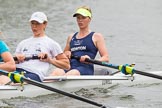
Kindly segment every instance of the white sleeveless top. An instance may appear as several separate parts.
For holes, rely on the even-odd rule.
[[[45,53],[46,53],[52,58],[53,58],[58,55],[58,54],[63,53],[63,52],[59,44],[58,43],[47,36],[43,36],[45,37],[38,37],[36,38],[32,37],[24,40],[19,43],[16,49],[16,54],[19,53],[27,55],[25,56],[30,56],[34,54]],[[38,75],[39,75],[39,76],[42,81],[43,79],[47,74],[49,69],[50,64],[46,62],[42,62],[39,60],[28,60],[30,61],[26,61],[22,63],[16,64],[17,68],[21,68],[30,72],[32,72]]]

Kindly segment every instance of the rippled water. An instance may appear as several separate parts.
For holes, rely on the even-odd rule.
[[[162,40],[161,36],[162,28],[162,6],[161,8],[162,0],[50,0],[52,1],[46,0],[0,0],[0,31],[4,32],[0,37],[2,39],[8,44],[11,49],[13,55],[16,46],[21,40],[26,38],[32,35],[28,21],[32,13],[36,11],[42,11],[46,13],[49,19],[48,27],[47,27],[46,31],[49,36],[61,44],[62,48],[64,48],[66,41],[67,37],[69,34],[78,30],[75,20],[72,15],[77,7],[83,5],[89,5],[92,9],[93,14],[93,18],[91,24],[91,29],[97,32],[101,32],[105,36],[106,43],[110,56],[110,62],[115,64],[136,63],[136,69],[140,70],[151,71],[161,71],[162,69],[162,48]],[[140,84],[132,86],[118,85],[112,88],[101,88],[103,87],[95,88],[83,89],[80,91],[76,91],[74,92],[80,95],[87,96],[91,99],[105,104],[112,107],[121,106],[131,108],[162,108],[162,95],[161,97],[162,83],[153,83],[151,84]],[[7,100],[0,100],[0,107],[13,108],[27,108],[31,107],[48,108],[93,108],[94,106],[66,97],[58,95],[49,95],[33,98],[18,98]]]

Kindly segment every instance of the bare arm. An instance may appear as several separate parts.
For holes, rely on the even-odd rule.
[[[65,69],[69,70],[67,69],[70,69],[70,63],[69,58],[71,58],[70,46],[70,42],[72,37],[72,35],[70,35],[67,40],[66,45],[64,49],[64,53],[58,55],[50,62],[59,68]]]
[[[4,63],[1,63],[0,65],[0,69],[5,70],[11,72],[11,71],[15,71],[16,67],[15,63],[11,54],[9,53],[11,52],[5,52],[1,54],[2,60],[3,58]]]
[[[69,60],[64,53],[62,53],[56,56],[56,57],[52,59],[53,58],[48,58],[48,62],[54,65],[59,68],[64,69],[68,69],[66,70],[70,69],[70,61]]]
[[[66,45],[64,49],[64,51],[65,55],[69,58],[71,58],[70,43],[70,42],[72,38],[73,35],[70,35],[67,40]]]
[[[102,61],[109,62],[109,57],[105,42],[103,35],[99,33],[95,33],[93,37],[93,40],[95,44],[98,49],[100,56],[101,56],[99,60]]]

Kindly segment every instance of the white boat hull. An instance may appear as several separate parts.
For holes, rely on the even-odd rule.
[[[22,87],[19,85],[12,85],[14,86],[8,85],[0,86],[0,99],[7,99],[20,96],[31,97],[35,97],[41,95],[45,95],[53,93],[56,93],[33,85],[27,84],[25,86],[24,84],[24,88],[22,91]],[[76,81],[72,80],[67,80],[69,81],[58,81],[47,83],[47,82],[42,84],[44,84],[60,90],[66,91],[70,92],[70,91],[78,89],[87,87],[91,87],[105,85],[109,83],[108,80],[106,83],[106,80],[74,80]]]
[[[78,76],[75,77],[74,75],[73,77],[61,78],[65,80],[66,78],[66,81],[61,81],[55,80],[54,82],[46,83],[49,81],[42,83],[44,84],[63,91],[68,92],[76,90],[81,88],[90,87],[98,87],[96,86],[102,87],[100,86],[108,87],[112,86],[115,84],[122,84],[131,85],[139,83],[141,84],[144,83],[156,83],[154,82],[162,83],[162,80],[141,75],[135,74],[133,78],[129,76],[126,76],[120,73],[113,75],[112,77],[108,76],[89,76],[90,79],[88,79],[87,75],[86,77],[82,76],[78,77]],[[6,85],[0,86],[0,99],[9,99],[9,98],[22,96],[29,97],[35,97],[41,95],[45,95],[53,93],[56,93],[33,85],[27,84],[23,86],[25,87],[24,88],[22,92],[21,89],[22,89],[20,85],[16,85],[10,86],[12,85]],[[152,73],[160,75],[162,75],[162,71],[157,71],[159,72],[150,72]],[[134,81],[127,81],[129,80],[133,80]],[[47,79],[48,80],[52,78]],[[58,79],[57,77],[56,79]],[[134,77],[134,80],[133,79]]]

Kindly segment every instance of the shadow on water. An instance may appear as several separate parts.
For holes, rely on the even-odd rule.
[[[4,99],[0,101],[0,108],[32,108],[30,107],[37,108],[42,108],[40,107],[44,108],[42,107],[46,108],[44,107],[48,108],[48,104],[50,103],[49,100],[50,102],[51,100],[51,104],[53,100],[58,99],[63,97],[64,96],[56,93],[55,94],[45,95],[32,98],[24,97],[19,97],[8,99]]]
[[[87,104],[71,98],[64,96],[60,94],[54,93],[54,94],[39,96],[32,98],[23,97],[19,97],[8,99],[2,99],[0,102],[0,106],[3,108],[22,108],[23,105],[23,108],[27,108],[31,107],[38,108],[52,108],[51,104],[52,105],[57,106],[57,108],[62,108],[60,107],[66,108],[70,108],[75,106],[75,108],[78,102],[80,103],[78,104],[83,104],[82,107],[88,108]],[[106,88],[99,87],[93,88],[86,88],[88,89],[82,88],[74,92],[73,93],[73,94],[94,100],[96,100],[98,98],[106,98],[111,97],[111,94],[108,94],[112,91],[110,90],[117,88],[118,85],[116,85]],[[69,105],[69,102],[73,104]],[[67,100],[68,100],[68,102],[64,101]],[[50,107],[49,105],[50,103]],[[79,106],[77,107],[79,108]]]
[[[108,87],[101,88],[103,87],[90,88],[92,89],[89,88],[85,89],[87,88],[83,88],[79,90],[74,92],[75,94],[81,96],[89,98],[96,98],[100,97],[105,98],[109,97],[111,95],[111,91],[116,88],[118,87],[118,83],[117,85],[113,85],[107,88]]]

